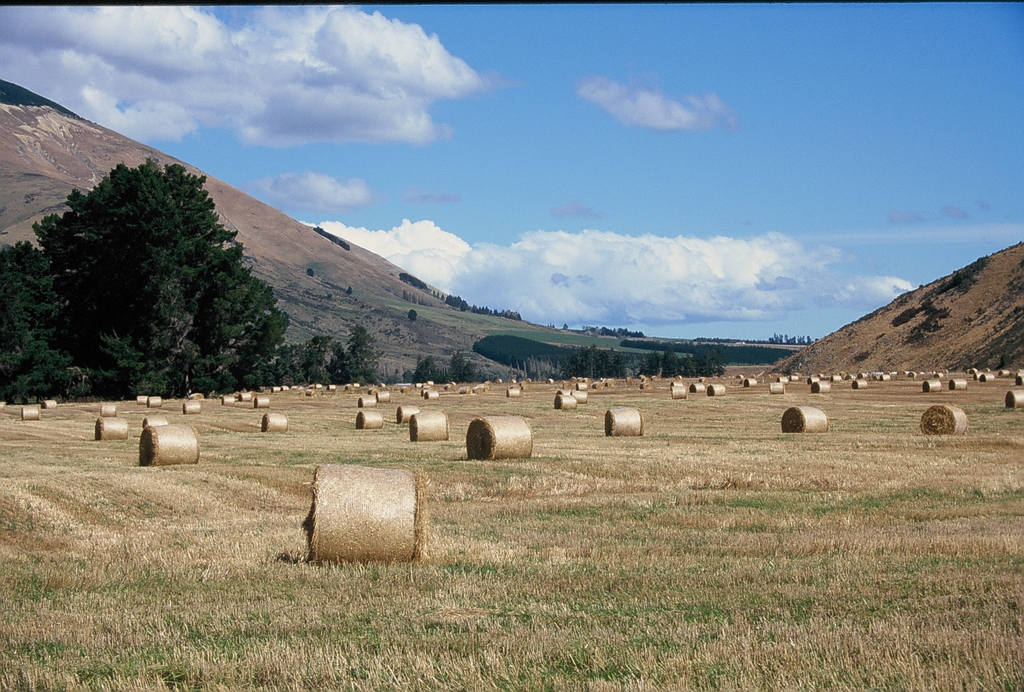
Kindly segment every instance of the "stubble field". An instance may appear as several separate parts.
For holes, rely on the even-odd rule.
[[[289,433],[260,434],[262,410],[205,400],[201,416],[181,416],[181,402],[165,401],[161,414],[196,427],[203,453],[198,466],[138,467],[143,406],[121,401],[118,414],[129,421],[128,441],[93,441],[100,404],[66,404],[24,423],[12,405],[0,414],[0,683],[4,689],[268,688],[291,689],[527,689],[832,688],[1020,690],[1024,683],[1024,411],[1003,408],[1011,380],[970,384],[967,391],[924,394],[919,381],[873,382],[864,391],[836,382],[830,394],[811,394],[807,384],[790,384],[782,397],[726,379],[726,396],[671,400],[666,381],[647,391],[628,384],[596,389],[577,411],[553,410],[555,385],[533,385],[519,399],[506,399],[502,385],[480,395],[443,394],[437,403],[393,392],[382,430],[356,431],[356,393],[273,394],[270,410],[288,415]],[[411,565],[310,565],[301,524],[309,509],[313,470],[321,462],[424,470],[429,476],[430,533],[425,561]],[[534,430],[534,455],[527,460],[471,461],[466,459],[465,432],[474,416],[521,414]],[[447,410],[452,425],[449,442],[412,443],[393,413],[402,404]],[[917,430],[924,409],[942,401],[962,406],[970,422],[965,437],[926,437]],[[824,434],[782,434],[782,411],[793,405],[816,405],[828,414],[832,430]],[[645,436],[605,438],[603,412],[612,406],[637,406],[645,415]]]

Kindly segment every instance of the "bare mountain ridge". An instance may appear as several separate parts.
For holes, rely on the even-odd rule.
[[[1024,242],[982,258],[951,274],[898,297],[889,304],[832,333],[776,365],[779,370],[820,372],[857,371],[921,370],[1016,367],[1024,366]]]
[[[289,341],[301,341],[317,334],[344,339],[354,324],[364,324],[376,337],[383,354],[381,365],[392,373],[413,366],[418,355],[447,356],[459,349],[481,362],[471,351],[472,342],[487,334],[510,329],[548,330],[535,325],[458,312],[431,293],[400,281],[401,268],[353,243],[337,244],[296,220],[184,162],[67,112],[49,106],[0,104],[0,244],[12,244],[21,240],[36,241],[31,225],[48,214],[66,211],[64,201],[73,187],[88,191],[119,162],[134,167],[151,158],[161,165],[178,163],[194,174],[207,176],[206,188],[215,202],[222,224],[235,231],[254,273],[273,287],[281,308],[288,313],[291,323],[287,337]],[[418,312],[416,321],[407,319],[410,308]]]

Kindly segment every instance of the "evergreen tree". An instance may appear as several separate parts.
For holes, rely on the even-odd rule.
[[[656,376],[661,373],[661,357],[657,351],[650,351],[647,355],[639,370],[639,375]]]
[[[681,364],[679,359],[670,346],[664,352],[661,359],[661,375],[664,377],[674,377],[681,373]]]
[[[376,383],[379,379],[377,372],[379,353],[374,349],[375,339],[363,325],[357,325],[351,329],[346,351],[347,371],[349,381],[364,384]]]
[[[447,375],[450,380],[455,382],[466,383],[471,382],[475,380],[475,369],[472,363],[457,350],[452,356],[449,366]]]
[[[447,373],[438,367],[433,357],[429,355],[424,358],[418,357],[416,367],[413,376],[413,381],[420,383],[431,381],[437,382],[444,381],[447,377]]]

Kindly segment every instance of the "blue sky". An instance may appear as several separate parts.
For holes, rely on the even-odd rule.
[[[663,336],[764,338],[776,332],[820,337],[895,298],[897,294],[1024,239],[1024,4],[767,5],[545,5],[232,8],[0,8],[0,78],[20,84],[102,124],[168,152],[306,222],[320,224],[473,303],[518,310],[529,320],[552,324],[624,326]]]

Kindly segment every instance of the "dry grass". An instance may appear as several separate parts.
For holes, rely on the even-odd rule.
[[[450,414],[451,440],[416,445],[388,406],[383,430],[369,436],[353,429],[357,394],[275,395],[274,409],[289,416],[288,434],[259,435],[261,415],[249,408],[217,407],[189,420],[200,436],[203,457],[197,467],[138,468],[138,440],[145,408],[123,406],[129,440],[94,443],[95,406],[66,404],[37,422],[0,412],[4,464],[0,465],[0,689],[96,688],[564,689],[753,688],[1020,689],[1024,682],[1022,647],[1024,578],[1024,411],[1004,408],[1003,389],[984,387],[926,394],[911,380],[809,396],[810,386],[792,382],[784,395],[770,395],[766,388],[733,388],[726,397],[671,399],[667,388],[597,387],[587,408],[553,411],[554,386],[537,384],[514,400],[497,387],[473,397],[443,394],[434,405]],[[430,540],[420,565],[318,566],[305,563],[305,519],[314,467],[322,462],[425,470],[429,476]],[[473,417],[523,415],[534,431],[530,460],[467,461],[464,434]],[[964,437],[925,437],[917,428],[927,406],[945,401],[964,408],[972,424]],[[820,435],[784,435],[778,426],[783,410],[810,403],[828,413],[831,431]],[[605,438],[602,413],[615,406],[637,406],[645,417],[644,437]],[[419,403],[412,392],[393,395],[392,406]],[[164,409],[171,424],[187,421],[173,406]]]

